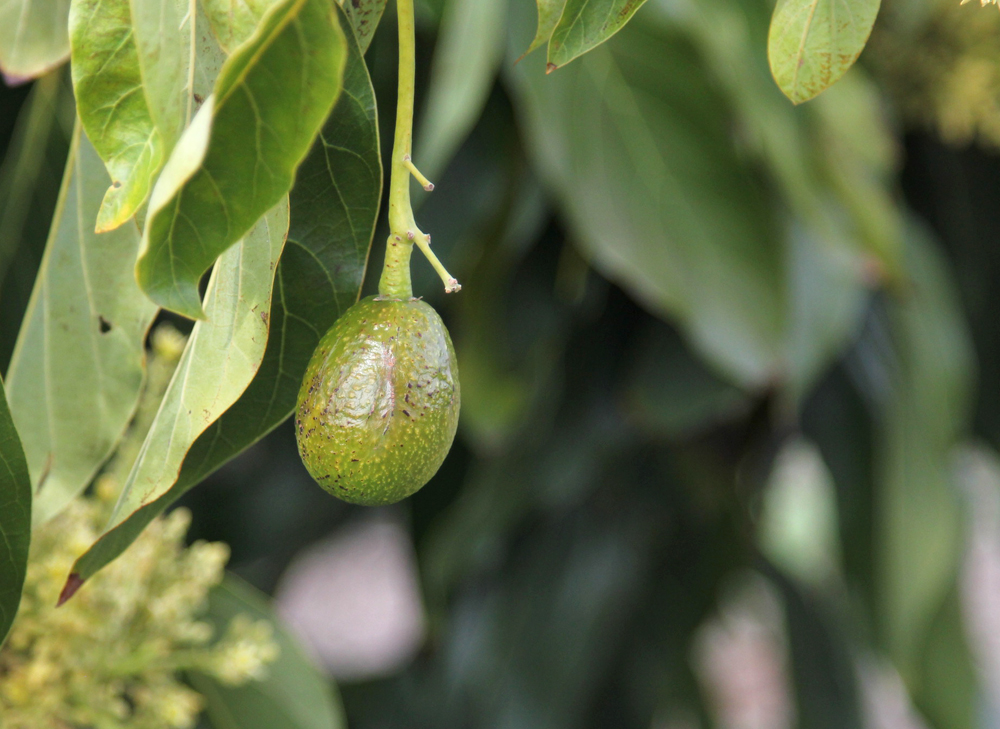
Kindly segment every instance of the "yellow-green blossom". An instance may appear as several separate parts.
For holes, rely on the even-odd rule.
[[[76,500],[59,516],[34,531],[21,607],[6,644],[0,651],[0,720],[3,729],[179,729],[193,727],[202,708],[202,697],[180,680],[182,670],[198,670],[231,685],[262,678],[278,651],[270,623],[241,616],[234,617],[223,636],[213,636],[211,626],[203,620],[209,590],[221,581],[229,552],[225,544],[201,542],[183,546],[191,515],[182,508],[153,521],[122,556],[92,577],[66,605],[54,607],[75,559],[98,538],[184,344],[176,329],[154,331],[148,390],[131,430],[106,472],[97,480],[92,494]]]

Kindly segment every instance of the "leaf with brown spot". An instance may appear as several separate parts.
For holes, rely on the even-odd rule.
[[[772,74],[777,84],[789,99],[796,104],[812,99],[841,78],[857,59],[864,47],[871,32],[880,4],[880,0],[779,0],[772,15],[768,43],[768,57]]]

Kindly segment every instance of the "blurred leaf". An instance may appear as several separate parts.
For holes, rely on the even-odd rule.
[[[978,674],[970,650],[963,617],[963,608],[958,590],[954,585],[930,626],[920,663],[920,681],[917,687],[911,687],[914,704],[936,729],[974,729],[984,726],[979,717],[980,695]]]
[[[537,30],[534,38],[523,56],[528,54],[549,41],[563,11],[566,0],[536,0],[538,16]]]
[[[538,409],[555,400],[560,390],[557,373],[564,343],[566,317],[560,316],[545,285],[529,280],[521,287],[515,285],[520,265],[547,218],[541,190],[536,179],[519,166],[516,173],[509,175],[504,208],[468,234],[482,243],[475,268],[463,276],[466,294],[454,302],[455,316],[451,328],[462,369],[463,404],[460,428],[473,447],[485,455],[501,453],[518,431],[530,422],[538,422]],[[496,217],[505,219],[499,225]],[[476,186],[477,193],[485,188]]]
[[[769,576],[783,596],[791,657],[793,684],[797,700],[798,726],[802,729],[866,729],[865,714],[861,702],[858,679],[854,669],[855,658],[852,643],[838,620],[832,616],[831,606],[818,602],[815,596],[807,594],[782,575],[769,570]]]
[[[194,673],[189,675],[192,685],[206,699],[206,710],[214,729],[346,729],[346,722],[335,685],[320,672],[304,652],[297,639],[278,619],[265,595],[229,574],[224,581],[210,593],[207,619],[214,627],[217,635],[222,634],[230,621],[238,615],[246,615],[256,620],[266,620],[273,625],[280,652],[276,661],[268,665],[266,678],[237,687],[226,686],[203,674]]]
[[[0,5],[0,69],[11,83],[38,77],[64,62],[69,55],[70,49],[67,27],[71,0],[4,0]]]
[[[75,133],[46,250],[8,371],[7,391],[11,412],[20,432],[35,490],[34,519],[40,524],[56,514],[89,483],[119,441],[135,409],[144,374],[144,337],[156,311],[134,283],[133,266],[140,235],[133,224],[102,234],[95,234],[92,226],[110,180],[99,157],[79,128]]]
[[[805,397],[818,379],[860,329],[869,295],[861,279],[860,263],[852,251],[817,238],[815,229],[803,226],[799,220],[791,224],[787,235],[789,254],[790,329],[786,346],[787,358],[786,387],[783,395],[794,403]]]
[[[308,151],[340,92],[347,46],[333,7],[327,0],[283,0],[270,10],[253,36],[226,61],[216,83],[214,94],[206,101],[170,157],[152,193],[136,273],[140,285],[152,300],[192,318],[204,318],[197,286],[201,276],[221,253],[247,232],[264,212],[274,206],[291,187],[295,170]]]
[[[382,174],[374,93],[364,62],[353,39],[349,39],[349,54],[344,79],[344,90],[311,152],[299,168],[296,184],[291,193],[289,234],[276,273],[269,320],[270,328],[264,357],[256,376],[239,399],[194,442],[172,487],[157,500],[137,511],[115,528],[106,532],[75,564],[73,570],[85,580],[126,550],[149,522],[210,473],[264,436],[292,413],[305,368],[321,336],[347,308],[357,301],[370,247],[381,196]]]
[[[548,72],[562,66],[604,42],[624,27],[638,9],[644,4],[645,0],[565,0],[561,15],[551,34],[548,49]]]
[[[387,0],[338,0],[352,27],[362,55],[366,52],[379,23],[386,5]]]
[[[226,251],[214,267],[206,292],[206,320],[196,323],[112,515],[109,528],[117,526],[143,507],[162,497],[175,483],[182,465],[196,439],[243,394],[259,369],[268,339],[268,322],[275,268],[283,247],[288,229],[288,206],[283,201],[261,219],[239,244]]]
[[[70,14],[73,83],[81,122],[92,143],[105,163],[112,182],[105,195],[96,223],[96,232],[112,230],[131,218],[146,199],[155,176],[164,161],[166,151],[163,137],[154,123],[145,95],[129,0],[74,0]]]
[[[8,407],[2,384],[0,382],[0,648],[8,634],[17,612],[26,573],[31,531],[31,483],[23,450]]]
[[[428,95],[416,147],[415,161],[425,175],[433,179],[437,176],[469,133],[482,111],[504,55],[505,35],[498,30],[505,26],[507,2],[503,0],[449,0],[445,6],[436,44]]]
[[[968,420],[974,358],[965,325],[944,261],[922,229],[912,226],[907,241],[907,263],[912,285],[890,303],[889,318],[894,351],[880,355],[887,357],[879,472],[880,486],[877,508],[879,626],[890,655],[912,692],[918,684],[920,656],[932,624],[955,581],[962,548],[962,522],[958,500],[951,481],[951,453]],[[863,358],[877,358],[881,346],[868,338],[858,355]]]
[[[462,580],[495,563],[503,554],[508,532],[529,515],[579,502],[600,485],[610,462],[628,441],[619,418],[590,402],[588,411],[565,413],[556,425],[526,433],[501,456],[480,461],[470,474],[460,496],[442,516],[428,536],[426,546],[422,551],[422,571],[425,591],[432,606],[444,605],[449,594]]]
[[[37,192],[36,188],[42,178],[53,133],[59,133],[59,116],[62,91],[60,73],[53,73],[38,80],[18,116],[8,153],[0,170],[0,256],[0,282],[2,282],[17,251],[30,214],[32,201]]]
[[[228,55],[252,35],[264,14],[274,4],[275,0],[203,0],[204,11],[219,45]]]
[[[583,510],[553,517],[549,528],[530,530],[521,540],[511,543],[503,557],[504,570],[479,589],[465,590],[454,600],[453,619],[456,627],[441,648],[453,692],[459,690],[477,726],[567,728],[584,726],[598,704],[597,693],[606,684],[623,645],[650,566],[650,547],[659,517],[634,501],[609,505],[599,514]]]
[[[811,588],[818,594],[834,586],[841,573],[836,494],[832,478],[817,447],[799,437],[786,442],[776,459],[768,484],[762,496],[762,507],[757,530],[757,540],[763,554],[801,585]]]
[[[595,267],[656,313],[678,320],[699,351],[728,376],[745,385],[758,386],[775,375],[786,325],[783,252],[758,181],[733,151],[725,101],[716,94],[693,49],[679,33],[639,20],[614,39],[558,74],[542,75],[540,58],[528,56],[510,72],[530,151],[544,178],[559,197],[574,237]]]
[[[640,336],[634,351],[628,354],[631,360],[622,393],[623,406],[630,422],[657,438],[679,439],[696,435],[723,422],[745,414],[750,406],[749,399],[741,390],[716,376],[691,354],[677,335],[666,325],[658,322],[649,325]]]
[[[871,32],[881,0],[779,0],[773,14],[768,41],[768,57],[774,79],[779,87],[792,102],[798,104],[813,98],[840,79],[853,64],[863,49]]]
[[[684,28],[698,45],[715,78],[723,85],[738,114],[739,138],[749,154],[759,159],[783,202],[791,211],[786,224],[785,248],[788,262],[789,326],[785,344],[784,397],[792,403],[802,398],[859,328],[869,285],[876,279],[900,280],[901,219],[894,199],[895,149],[888,123],[877,113],[878,99],[872,84],[856,71],[814,105],[798,109],[789,105],[771,80],[765,61],[756,50],[765,43],[769,8],[763,1],[736,5],[724,0],[679,1],[670,15],[654,4],[647,14],[651,21]]]

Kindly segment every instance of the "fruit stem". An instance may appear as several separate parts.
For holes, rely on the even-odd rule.
[[[379,284],[380,297],[406,299],[413,297],[409,264],[414,242],[420,248],[442,279],[446,292],[458,291],[460,287],[429,248],[429,237],[416,226],[410,199],[410,178],[412,174],[428,191],[434,186],[420,173],[411,160],[415,81],[415,37],[413,0],[396,0],[398,21],[399,51],[397,113],[391,165],[388,217],[390,232],[386,247],[385,261]]]

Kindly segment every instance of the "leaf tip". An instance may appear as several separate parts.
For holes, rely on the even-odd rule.
[[[553,71],[557,70],[558,66],[556,64],[549,62],[546,66],[546,73],[547,75],[552,73]]]
[[[69,575],[65,584],[59,596],[56,607],[60,607],[73,597],[78,590],[83,585],[85,580],[79,574],[74,572]]]

